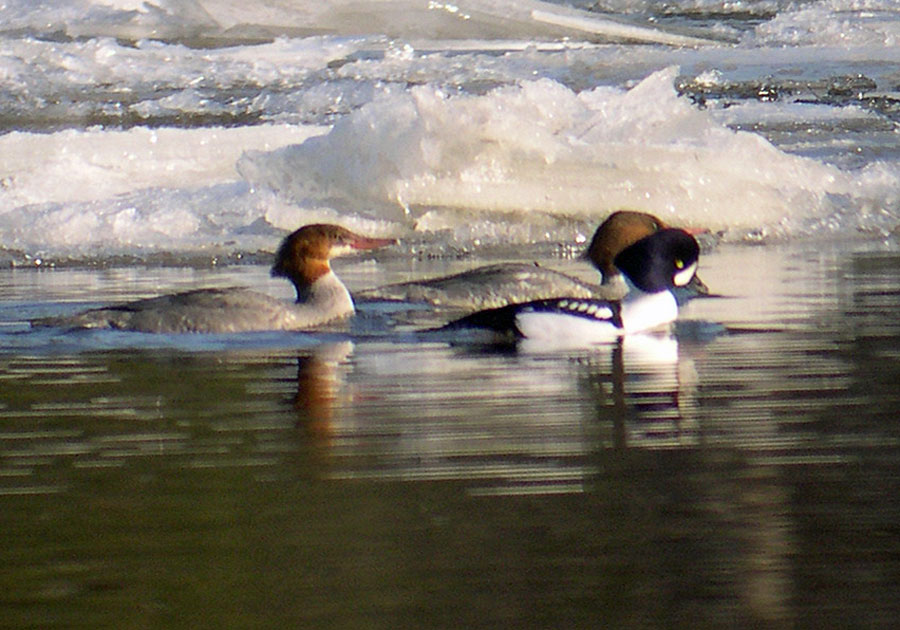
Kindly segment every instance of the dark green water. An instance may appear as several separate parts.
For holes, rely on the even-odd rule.
[[[894,246],[800,243],[781,247],[723,247],[700,261],[703,280],[726,298],[695,301],[686,308],[667,359],[649,362],[625,346],[557,354],[492,353],[385,335],[351,340],[284,335],[210,341],[149,340],[142,336],[32,333],[20,321],[30,315],[182,285],[266,281],[264,269],[0,272],[0,325],[0,628],[891,628],[900,614],[900,258]],[[398,279],[410,272],[398,261],[393,269],[341,268],[351,287]]]

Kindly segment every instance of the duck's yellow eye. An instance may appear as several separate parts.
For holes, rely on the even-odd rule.
[[[684,268],[684,261],[680,259],[675,259],[675,261],[674,261],[676,269],[680,270]]]

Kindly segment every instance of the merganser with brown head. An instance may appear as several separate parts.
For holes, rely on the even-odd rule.
[[[446,308],[477,309],[495,308],[509,304],[563,296],[603,299],[621,299],[629,289],[614,263],[615,256],[641,239],[669,226],[651,214],[623,209],[613,213],[599,226],[583,256],[603,275],[601,284],[590,283],[560,272],[527,263],[503,263],[479,267],[453,275],[402,283],[393,284],[357,292],[357,299],[382,299],[428,303]],[[704,294],[709,291],[696,276],[689,288],[697,294]]]
[[[262,293],[243,288],[201,289],[142,300],[120,305],[89,310],[69,317],[56,317],[31,321],[33,326],[51,326],[71,328],[103,328],[158,333],[227,333],[272,330],[303,330],[317,327],[354,314],[354,304],[349,292],[331,268],[329,259],[356,251],[369,250],[393,244],[396,240],[361,236],[337,225],[315,224],[302,227],[285,238],[277,252],[271,272],[273,276],[286,277],[296,288],[297,298],[296,303],[288,303]]]

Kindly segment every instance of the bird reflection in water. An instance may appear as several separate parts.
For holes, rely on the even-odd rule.
[[[354,345],[350,340],[319,345],[306,354],[298,356],[297,389],[293,401],[293,405],[300,415],[297,422],[298,427],[303,429],[314,441],[324,446],[329,446],[334,438],[335,430],[335,419],[344,400],[350,397],[346,390],[346,373],[349,368],[346,360],[352,355]]]
[[[697,382],[690,359],[680,358],[675,337],[634,335],[618,342],[572,353],[546,355],[500,351],[494,354],[435,344],[404,349],[376,344],[355,347],[350,341],[322,345],[298,358],[297,389],[293,403],[298,415],[298,427],[339,467],[326,473],[335,476],[388,479],[466,479],[472,493],[581,492],[597,473],[594,453],[609,447],[672,448],[694,444],[697,439],[694,396]],[[587,384],[596,390],[590,396],[578,391]],[[439,392],[433,391],[437,379],[444,384]],[[349,387],[348,376],[357,385]]]
[[[785,518],[788,497],[775,468],[746,463],[743,449],[733,452],[717,443],[717,436],[703,435],[698,398],[699,377],[695,362],[699,347],[680,348],[674,338],[621,339],[611,350],[609,371],[590,366],[583,380],[595,389],[598,423],[610,428],[609,439],[600,455],[606,479],[598,479],[598,486],[615,487],[638,503],[654,506],[646,509],[661,516],[660,530],[665,533],[669,527],[681,532],[678,547],[669,546],[664,534],[658,549],[685,556],[681,559],[688,567],[703,558],[703,545],[711,540],[708,531],[697,530],[697,523],[720,523],[722,532],[730,532],[732,546],[714,561],[731,563],[729,569],[747,618],[757,623],[781,624],[790,620],[791,581],[788,572],[791,551],[790,524]],[[732,467],[742,467],[739,484],[734,484]]]
[[[362,480],[400,484],[385,492],[407,493],[409,483],[445,481],[473,497],[538,496],[556,509],[573,508],[576,522],[587,509],[603,516],[599,532],[609,536],[609,562],[625,562],[680,576],[679,589],[710,588],[702,579],[715,567],[721,567],[722,591],[737,594],[744,617],[774,625],[790,620],[792,525],[785,515],[787,496],[776,469],[746,463],[710,435],[702,436],[697,371],[704,350],[670,336],[631,337],[587,350],[554,354],[496,353],[431,344],[418,347],[343,343],[322,345],[299,357],[294,403],[298,425],[313,451],[315,474],[331,480]],[[584,494],[584,501],[569,503],[551,495]]]
[[[645,448],[673,448],[697,445],[699,435],[696,413],[696,397],[697,375],[693,361],[679,353],[678,341],[670,335],[632,335],[619,339],[612,349],[610,370],[596,373],[592,377],[602,381],[607,380],[612,393],[611,405],[601,410],[600,417],[611,415],[613,427],[612,445],[616,448],[638,447]]]

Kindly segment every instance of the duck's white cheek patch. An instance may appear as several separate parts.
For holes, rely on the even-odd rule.
[[[674,286],[685,286],[692,280],[697,268],[697,264],[696,262],[675,274],[673,277]]]

